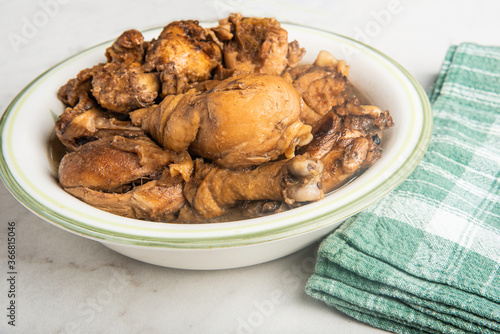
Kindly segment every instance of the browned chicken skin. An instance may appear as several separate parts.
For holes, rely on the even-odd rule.
[[[127,64],[134,63],[142,63],[144,58],[145,51],[149,43],[144,42],[144,38],[142,34],[138,31],[134,29],[126,31],[120,35],[112,45],[111,47],[107,48],[105,54],[109,62],[116,63],[123,63]]]
[[[201,121],[197,137],[189,149],[196,154],[211,159],[220,165],[229,168],[243,168],[259,164],[276,159],[283,154],[287,157],[293,157],[295,147],[307,144],[312,138],[310,133],[311,128],[299,121],[301,110],[301,100],[295,90],[284,80],[277,76],[258,74],[245,74],[227,79],[205,94],[199,95],[196,100],[197,106],[200,110]]]
[[[189,93],[185,94],[173,95],[166,96],[159,105],[155,105],[149,108],[138,109],[130,114],[133,125],[139,126],[153,138],[162,147],[178,152],[186,151],[195,139],[199,128],[200,120],[200,116],[197,110],[191,107],[192,101],[195,95]]]
[[[92,94],[101,106],[111,111],[121,113],[127,113],[133,110],[149,106],[154,103],[160,89],[160,85],[157,73],[145,73],[143,67],[138,63],[124,64],[108,63],[94,72],[92,80]]]
[[[322,182],[325,194],[339,187],[356,174],[371,166],[381,155],[381,147],[382,131],[393,125],[392,119],[387,111],[383,112],[375,106],[361,104],[356,95],[352,86],[347,79],[349,68],[344,61],[339,61],[327,52],[321,51],[313,65],[304,65],[288,70],[283,76],[291,80],[294,87],[302,97],[308,107],[304,108],[301,118],[305,123],[314,125],[312,142],[298,151],[306,156],[318,159],[324,164],[324,172],[322,178]]]
[[[271,200],[280,201],[288,203],[315,201],[320,199],[324,196],[320,181],[323,165],[315,159],[308,159],[301,156],[297,156],[291,159],[275,161],[262,164],[253,169],[233,170],[203,163],[199,160],[196,161],[195,175],[187,184],[184,192],[189,202],[199,215],[207,219],[220,216],[229,208],[241,201]]]
[[[319,67],[311,65],[305,65],[293,68],[290,72],[293,79],[293,86],[301,96],[308,108],[312,111],[312,115],[304,116],[310,125],[323,116],[335,106],[343,104],[347,100],[348,86],[347,78],[342,75],[333,69],[328,67]]]
[[[141,179],[157,178],[167,166],[176,160],[177,156],[172,152],[163,150],[147,137],[128,138],[120,136],[112,136],[99,139],[80,146],[76,151],[66,154],[60,162],[58,174],[60,183],[63,188],[85,187],[95,190],[111,192],[120,190],[123,186]]]
[[[162,96],[181,93],[189,83],[204,81],[210,79],[213,71],[222,60],[222,56],[220,48],[216,43],[208,39],[205,30],[199,25],[197,21],[188,20],[172,22],[164,28],[159,37],[151,42],[146,53],[145,64],[146,71],[159,71],[162,84]]]
[[[383,131],[394,125],[390,114],[374,106],[361,104],[348,80],[349,68],[343,61],[322,50],[313,64],[298,64],[306,51],[296,41],[288,42],[288,32],[273,18],[244,17],[233,13],[215,27],[205,29],[193,20],[178,21],[168,24],[156,39],[147,42],[139,31],[132,29],[121,34],[105,52],[107,62],[84,70],[59,89],[58,97],[67,107],[57,120],[55,132],[68,151],[59,163],[58,176],[60,184],[68,193],[100,209],[126,217],[156,221],[188,223],[203,223],[242,219],[284,211],[307,202],[319,200],[327,193],[333,191],[370,166],[381,156]]]
[[[294,87],[304,100],[305,104],[304,110],[301,117],[306,124],[312,125],[334,107],[344,104],[346,100],[354,95],[353,89],[347,79],[348,67],[342,62],[337,61],[332,55],[322,50],[314,64],[308,65],[301,65],[288,70],[283,76],[291,80]]]
[[[69,117],[73,116],[67,124],[63,124],[64,118],[60,118],[58,123],[56,123],[56,133],[59,139],[70,151],[76,149],[81,145],[87,142],[102,138],[116,135],[120,135],[128,137],[133,137],[144,134],[141,129],[133,126],[130,122],[117,120],[116,118],[110,118],[105,116],[102,112],[95,107],[77,115],[70,115]],[[68,108],[65,113],[71,113],[75,109]]]
[[[380,158],[382,150],[380,145],[382,137],[382,131],[392,126],[393,122],[387,111],[383,112],[374,106],[361,106],[358,100],[355,98],[350,100],[343,105],[333,109],[322,117],[316,124],[313,130],[314,139],[310,144],[300,149],[300,153],[307,157],[319,159],[323,163],[324,171],[322,178],[323,190],[327,193],[336,189],[357,173],[361,172]],[[360,109],[371,110],[378,109],[378,112],[358,116]]]
[[[130,121],[123,121],[114,117],[111,113],[106,113],[91,99],[85,94],[80,100],[76,106],[66,108],[63,114],[60,115],[56,123],[55,131],[57,136],[63,145],[70,151],[74,150],[79,146],[87,142],[101,138],[117,135],[132,137],[144,135],[141,129],[132,125]]]
[[[307,144],[312,138],[310,133],[311,127],[298,120],[301,112],[301,101],[299,96],[290,84],[280,77],[262,74],[243,74],[225,80],[207,92],[198,95],[187,94],[168,97],[159,105],[146,110],[138,110],[131,113],[132,123],[139,125],[164,147],[178,152],[187,149],[199,156],[211,159],[221,166],[229,168],[244,168],[277,159],[282,154],[293,158],[295,147]]]
[[[64,85],[58,90],[58,98],[64,103],[68,106],[72,106],[73,107],[77,105],[81,98],[86,98],[91,96],[92,80],[94,74],[98,70],[104,66],[104,64],[99,64],[90,68],[82,70],[78,74],[76,78],[71,79]]]
[[[220,40],[224,43],[224,60],[227,68],[238,73],[263,73],[277,75],[281,75],[287,66],[295,66],[305,53],[305,51],[299,47],[297,42],[288,43],[288,32],[280,26],[279,22],[272,18],[243,17],[241,14],[232,14],[226,19],[220,21],[219,26],[212,29]]]
[[[66,191],[78,198],[102,210],[130,218],[143,219],[157,221],[161,221],[174,220],[177,216],[178,211],[187,203],[183,195],[183,181],[181,177],[172,178],[168,172],[164,172],[161,178],[157,180],[153,180],[135,187],[128,191],[123,193],[112,193],[94,190],[87,187],[82,187],[66,188]]]

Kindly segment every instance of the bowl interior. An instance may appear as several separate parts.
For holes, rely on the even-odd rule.
[[[0,125],[2,143],[1,148],[0,172],[3,180],[9,190],[19,201],[38,216],[58,226],[94,239],[139,245],[147,245],[187,248],[243,245],[296,235],[338,223],[380,199],[405,179],[417,165],[429,143],[432,126],[432,120],[429,103],[424,91],[415,79],[399,65],[378,51],[351,39],[331,33],[291,24],[282,24],[289,33],[289,40],[295,39],[308,51],[303,62],[312,63],[320,50],[327,50],[339,59],[345,59],[350,68],[349,78],[356,88],[372,103],[391,112],[395,126],[386,132],[383,139],[384,150],[382,158],[363,174],[342,188],[330,194],[323,200],[282,213],[264,217],[234,222],[188,225],[149,222],[121,217],[96,209],[69,195],[60,188],[51,166],[48,154],[48,142],[55,123],[54,115],[62,114],[63,106],[56,96],[58,88],[72,78],[82,69],[104,61],[104,50],[111,42],[104,43],[83,51],[53,67],[38,77],[17,96],[4,113]],[[161,29],[155,29],[144,32],[146,40],[157,37]]]

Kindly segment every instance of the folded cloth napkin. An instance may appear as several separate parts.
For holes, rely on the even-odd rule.
[[[441,72],[430,95],[434,116],[434,130],[430,146],[421,162],[412,175],[395,190],[373,206],[346,221],[342,226],[320,244],[315,272],[306,285],[306,293],[359,320],[395,333],[500,333],[500,70],[500,47],[488,47],[471,44],[463,44],[449,49]]]

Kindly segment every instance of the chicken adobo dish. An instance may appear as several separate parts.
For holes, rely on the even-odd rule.
[[[306,51],[295,41],[289,41],[287,32],[275,19],[248,17],[232,13],[215,27],[204,28],[194,19],[169,23],[154,40],[146,41],[138,30],[126,30],[105,52],[107,61],[83,70],[59,89],[58,96],[66,108],[56,121],[55,134],[66,151],[58,163],[57,172],[60,185],[66,192],[95,207],[122,216],[153,221],[177,223],[208,223],[251,218],[279,212],[321,199],[369,167],[381,156],[383,131],[393,125],[390,113],[375,106],[361,103],[348,79],[349,65],[323,50],[312,64],[300,62]]]

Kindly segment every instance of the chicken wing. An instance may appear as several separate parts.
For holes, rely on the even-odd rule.
[[[334,108],[326,114],[318,121],[313,129],[314,138],[312,142],[298,151],[305,156],[318,159],[323,163],[324,171],[322,178],[322,182],[325,193],[335,190],[355,175],[362,172],[380,158],[382,150],[381,145],[382,131],[394,125],[388,111],[383,112],[375,106],[362,106],[357,98],[352,98],[341,106]]]
[[[55,131],[58,138],[63,145],[71,151],[77,149],[78,146],[97,139],[116,135],[120,135],[128,137],[134,137],[144,135],[143,131],[138,127],[133,126],[130,121],[123,121],[115,117],[109,113],[105,113],[94,101],[87,97],[83,97],[75,107],[68,107],[59,117],[56,123]]]
[[[137,186],[126,192],[122,193],[110,193],[91,189],[87,187],[82,187],[66,188],[67,192],[87,203],[102,210],[125,217],[155,221],[171,221],[176,219],[178,211],[187,203],[182,193],[183,187],[183,182],[182,178],[172,178],[166,170],[160,179],[150,181],[144,184]]]
[[[178,156],[172,152],[162,149],[147,137],[128,138],[120,136],[102,138],[83,145],[76,150],[65,155],[60,162],[58,173],[59,181],[63,188],[85,187],[95,190],[110,192],[121,192],[124,186],[141,179],[156,179],[170,163],[174,162]]]

